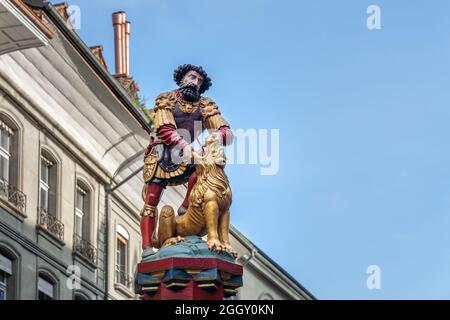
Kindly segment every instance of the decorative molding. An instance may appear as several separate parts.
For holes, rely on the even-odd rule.
[[[37,234],[41,236],[51,243],[56,247],[61,250],[65,245],[65,242],[64,242],[60,240],[52,233],[48,230],[38,225],[37,224],[36,230]]]
[[[97,252],[97,248],[93,246],[90,242],[75,234],[74,235],[74,239],[73,252],[84,260],[92,267],[96,269],[98,267]]]
[[[24,219],[27,218],[26,213],[26,204],[27,198],[25,194],[16,188],[11,185],[6,181],[0,179],[0,203],[6,205],[7,208],[11,209],[20,216]]]
[[[119,283],[115,283],[114,286],[115,290],[119,292],[120,294],[124,295],[128,298],[134,298],[135,296],[135,295],[128,287],[124,285]]]
[[[0,207],[2,207],[6,212],[23,223],[27,217],[26,215],[22,213],[14,206],[8,201],[5,198],[1,197],[0,198]]]
[[[38,215],[38,227],[43,230],[47,233],[58,242],[60,246],[64,246],[64,224],[55,217],[51,215],[43,208],[39,208]]]

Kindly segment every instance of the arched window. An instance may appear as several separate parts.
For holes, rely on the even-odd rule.
[[[56,284],[57,282],[50,276],[46,273],[40,272],[38,278],[38,300],[57,300],[57,288]]]
[[[56,160],[52,154],[46,149],[41,149],[40,168],[40,184],[39,189],[40,195],[39,218],[39,225],[53,234],[63,241],[64,235],[64,226],[58,219],[57,211],[58,205],[57,206],[58,196],[58,188],[57,184],[58,180],[58,165]]]
[[[116,243],[116,249],[115,282],[123,285],[130,288],[131,282],[128,272],[128,266],[129,234],[123,226],[119,225],[117,226]]]
[[[55,159],[47,150],[43,149],[41,152],[40,177],[40,207],[53,217],[57,217],[57,175],[57,163]]]
[[[80,255],[95,265],[97,264],[97,250],[91,243],[91,210],[92,206],[91,204],[92,190],[87,184],[80,180],[77,180],[75,199],[74,236],[74,252]]]
[[[79,180],[77,181],[76,194],[75,219],[75,234],[80,238],[87,241],[90,241],[90,225],[91,193],[90,189],[86,184]]]
[[[25,214],[26,206],[26,196],[21,191],[17,189],[19,184],[19,131],[18,127],[12,119],[4,113],[0,113],[0,196],[18,209],[19,212]]]
[[[0,114],[0,179],[10,184],[16,188],[18,184],[18,128],[10,118],[4,114]]]
[[[0,300],[12,300],[16,299],[17,279],[18,275],[17,274],[18,270],[17,265],[18,259],[11,251],[4,248],[0,246]]]

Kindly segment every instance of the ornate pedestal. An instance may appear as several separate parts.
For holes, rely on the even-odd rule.
[[[157,253],[145,258],[137,267],[137,275],[135,281],[136,292],[142,294],[145,300],[219,300],[236,295],[238,288],[242,286],[243,267],[233,262],[234,258],[228,254],[219,254],[208,250],[205,242],[198,237],[193,236],[186,238],[185,242],[162,249]]]

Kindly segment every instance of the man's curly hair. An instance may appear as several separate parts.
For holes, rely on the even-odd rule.
[[[183,77],[190,71],[192,70],[197,72],[198,73],[202,76],[204,80],[200,88],[199,93],[202,94],[205,92],[211,87],[212,83],[211,79],[208,76],[206,72],[201,66],[197,66],[189,64],[184,64],[180,66],[174,71],[174,80],[178,86],[181,86]]]

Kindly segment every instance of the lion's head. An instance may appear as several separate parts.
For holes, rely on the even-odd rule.
[[[224,172],[224,168],[227,160],[225,154],[221,139],[222,139],[221,135],[217,133],[211,133],[205,141],[204,155],[202,156],[194,154],[195,163],[198,180],[191,193],[191,199],[194,206],[200,203],[205,191],[209,189],[216,194],[220,202],[229,203],[231,202],[231,191],[228,179]]]
[[[224,148],[222,142],[222,136],[218,133],[212,133],[206,138],[205,142],[204,155],[202,156],[194,153],[194,158],[198,174],[200,175],[204,171],[208,171],[213,167],[219,167],[222,169],[225,167],[227,159],[225,155]]]

